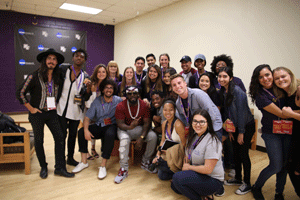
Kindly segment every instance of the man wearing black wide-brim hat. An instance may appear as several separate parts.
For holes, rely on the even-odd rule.
[[[17,91],[17,97],[21,104],[23,104],[29,111],[29,120],[33,128],[35,149],[38,160],[41,167],[40,176],[43,179],[47,178],[48,174],[48,170],[47,165],[43,143],[44,137],[44,125],[46,124],[52,133],[55,143],[55,169],[54,174],[66,177],[74,177],[74,174],[67,172],[66,168],[65,153],[65,141],[64,135],[60,126],[56,110],[56,106],[59,88],[61,80],[60,79],[59,65],[64,62],[64,56],[52,49],[48,49],[48,50],[37,55],[37,61],[41,63],[39,69],[28,75]],[[30,93],[31,99],[29,101],[26,97],[26,93]]]

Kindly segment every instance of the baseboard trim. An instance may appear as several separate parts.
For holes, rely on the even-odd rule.
[[[257,150],[262,152],[266,152],[266,147],[258,146],[257,144],[256,149]]]
[[[7,112],[3,114],[12,115],[24,114],[28,114],[28,111],[21,111],[17,112]]]

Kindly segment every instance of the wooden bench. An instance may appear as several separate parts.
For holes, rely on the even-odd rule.
[[[20,163],[24,162],[25,164],[25,173],[26,175],[30,174],[31,170],[31,165],[30,160],[31,156],[34,152],[34,145],[31,149],[30,144],[30,133],[31,132],[28,131],[20,133],[0,133],[0,163]],[[22,136],[24,142],[22,143],[18,143],[4,144],[4,139],[5,137],[9,137],[12,136]],[[22,121],[18,122],[15,122],[19,127],[21,123],[30,123],[27,121]]]

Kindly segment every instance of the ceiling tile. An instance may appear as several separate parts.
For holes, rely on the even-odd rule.
[[[142,2],[126,0],[124,0],[116,4],[116,6],[123,7],[124,10],[124,8],[133,9],[139,11],[148,11],[153,10],[158,8],[158,7],[148,4],[142,3]]]
[[[133,8],[124,9],[124,7],[114,6],[111,7],[106,10],[109,11],[119,13],[121,13],[132,16],[141,15],[146,13],[146,11],[137,10]]]

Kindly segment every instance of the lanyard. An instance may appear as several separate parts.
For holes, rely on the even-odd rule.
[[[103,110],[104,113],[102,114],[106,113],[105,112],[104,104],[106,103],[103,97],[101,99],[101,103]],[[111,102],[111,106],[112,108],[112,103],[113,99]],[[108,112],[110,110],[108,107]],[[103,100],[103,101],[102,102],[102,100]]]
[[[173,129],[174,124],[177,118],[175,116],[171,124],[170,134],[167,129],[168,123],[168,121],[166,121],[165,132],[169,140],[172,140],[171,136]]]
[[[156,82],[152,87],[151,89],[150,87],[150,90],[149,94],[151,95],[151,94],[154,89],[156,85]]]
[[[190,148],[188,148],[188,159],[191,160],[191,156],[192,152],[198,145],[206,135],[207,133],[207,131],[201,135],[198,139],[199,140],[197,140],[192,144]]]
[[[267,92],[272,98],[272,100],[274,103],[278,100],[280,106],[280,99],[279,99],[269,91],[267,89],[263,88],[263,90]]]
[[[198,71],[197,72],[197,77],[196,84],[199,88],[199,83],[200,75]],[[204,74],[206,72],[205,70]]]
[[[141,79],[138,79],[137,74],[135,71],[135,77],[137,82],[140,83],[141,83],[142,79],[143,72],[141,73],[140,78]]]
[[[75,79],[77,87],[77,91],[79,94],[78,90],[79,92],[80,85],[82,80],[81,79],[82,74],[80,70],[79,84],[77,81],[77,75],[73,66],[72,64],[72,69],[74,73],[75,77]]]
[[[52,96],[52,92],[53,80],[50,81],[52,82],[48,82],[48,89],[50,96]]]
[[[189,114],[190,110],[189,106],[189,102],[187,101],[188,104],[187,113],[186,112],[182,102],[182,99],[180,98],[181,107],[183,111],[184,116],[185,116],[187,123],[189,123]]]

